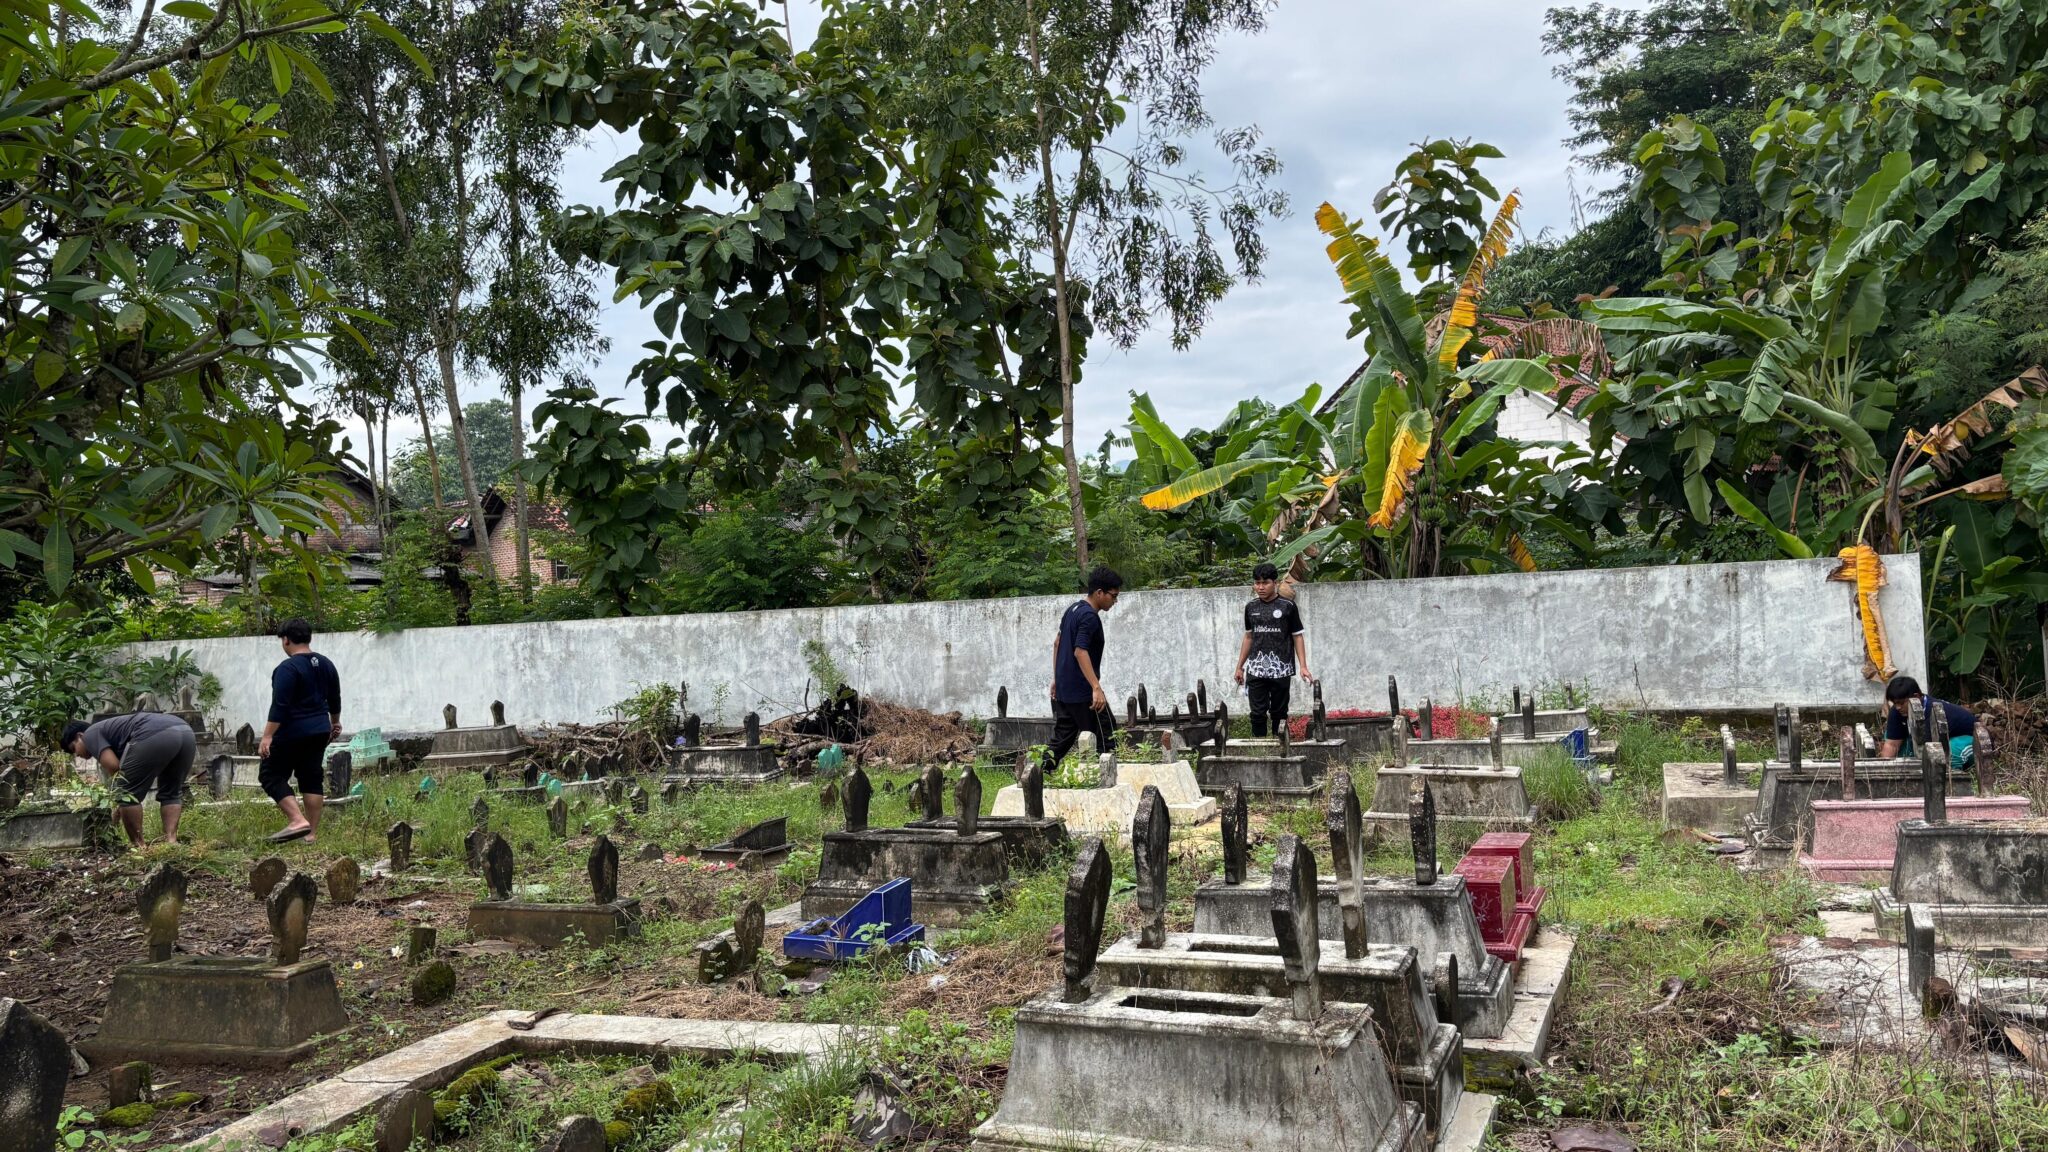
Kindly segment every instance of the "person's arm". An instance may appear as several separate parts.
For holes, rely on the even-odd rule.
[[[96,764],[100,769],[106,782],[110,785],[120,773],[120,762],[119,757],[113,748],[109,747],[102,750],[96,759]]]
[[[338,672],[330,659],[325,664],[330,717],[331,721],[330,740],[338,738],[342,731],[341,717],[342,709],[341,687]]]
[[[1305,631],[1297,631],[1294,636],[1294,643],[1298,675],[1305,680],[1313,681],[1313,677],[1310,671],[1306,652]]]
[[[1234,671],[1234,680],[1241,685],[1245,679],[1244,669],[1252,647],[1252,635],[1248,630],[1243,636]]]
[[[273,739],[287,715],[286,695],[290,681],[291,663],[287,660],[279,664],[272,674],[272,700],[258,748],[258,756],[266,759],[270,756]]]
[[[1893,758],[1897,756],[1904,741],[1902,736],[1895,736],[1894,732],[1903,727],[1903,716],[1896,707],[1888,706],[1885,729],[1885,738],[1878,749],[1881,758]]]
[[[1057,699],[1057,679],[1060,645],[1060,635],[1056,632],[1052,647],[1052,675],[1049,681],[1049,698]]]
[[[1093,666],[1092,659],[1086,648],[1077,645],[1075,653],[1076,662],[1084,677],[1090,685],[1092,690],[1090,704],[1092,709],[1101,710],[1107,706],[1106,697]]]

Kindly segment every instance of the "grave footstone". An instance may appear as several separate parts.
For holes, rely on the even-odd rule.
[[[150,1101],[153,1096],[153,1079],[151,1066],[145,1061],[129,1061],[116,1066],[109,1071],[109,1109]]]
[[[14,768],[0,768],[0,813],[12,811],[19,806],[21,799],[21,791],[18,774]]]
[[[1146,685],[1141,682],[1138,686],[1136,697],[1139,713],[1149,718],[1153,715]]]
[[[1930,824],[1945,823],[1947,814],[1947,780],[1948,758],[1946,748],[1938,746],[1931,741],[1920,745],[1923,795],[1923,819]]]
[[[410,870],[412,865],[414,830],[410,823],[402,820],[393,824],[387,832],[387,846],[390,870],[394,874],[401,874]]]
[[[540,787],[542,770],[538,761],[528,759],[521,762],[520,766],[521,787],[526,788]]]
[[[759,900],[750,899],[743,904],[735,918],[733,932],[734,964],[739,971],[752,971],[757,962],[765,937],[765,909]]]
[[[505,716],[505,706],[501,700],[493,700],[490,705],[491,722],[493,726],[503,727],[506,723]]]
[[[867,830],[869,822],[869,811],[872,795],[872,784],[860,765],[856,764],[848,775],[842,797],[845,831],[856,832]]]
[[[1099,787],[1115,787],[1119,779],[1119,762],[1114,752],[1105,752],[1098,758],[1097,769],[1097,783]]]
[[[1395,676],[1390,674],[1387,679],[1387,685],[1389,704],[1389,713],[1395,722],[1394,726],[1397,731],[1406,728],[1405,719],[1401,708],[1398,684]]]
[[[693,747],[701,745],[702,741],[702,719],[698,714],[690,713],[685,716],[683,724],[683,736],[686,746]]]
[[[428,1007],[440,1004],[451,997],[456,985],[456,974],[452,965],[443,960],[433,960],[418,969],[410,982],[410,990],[413,1001],[417,1006]]]
[[[405,962],[408,967],[424,963],[432,958],[437,946],[437,929],[430,925],[414,924],[409,926],[406,945]]]
[[[211,794],[215,800],[228,800],[232,794],[234,770],[232,758],[224,754],[213,757],[209,762],[208,781]]]
[[[467,872],[473,875],[481,874],[483,866],[483,856],[490,834],[485,828],[473,828],[465,835],[464,842],[465,868]]]
[[[137,909],[144,928],[147,957],[152,963],[171,959],[176,946],[182,909],[186,900],[189,882],[186,874],[174,865],[166,863],[159,865],[146,876],[137,893]]]
[[[916,793],[915,799],[923,821],[934,822],[943,819],[945,783],[943,767],[934,763],[925,766],[915,781]]]
[[[996,714],[998,718],[1007,718],[1009,697],[1007,686],[999,686],[996,698]]]
[[[1790,766],[1790,771],[1795,774],[1800,772],[1803,760],[1802,727],[1799,708],[1794,706],[1787,709],[1787,761]]]
[[[510,846],[503,836],[495,833],[490,836],[483,849],[483,872],[490,900],[503,902],[511,899],[513,891],[514,861]]]
[[[1512,688],[1512,703],[1511,712],[1519,716],[1522,709],[1522,692],[1520,686],[1517,685]]]
[[[1433,702],[1429,697],[1424,697],[1417,709],[1417,728],[1423,739],[1436,739],[1436,730],[1434,722],[1434,707]]]
[[[618,853],[616,848],[607,836],[600,834],[593,845],[588,860],[588,873],[593,893],[593,903],[604,905],[617,902]]]
[[[1504,770],[1505,766],[1503,739],[1500,721],[1497,717],[1490,717],[1488,722],[1489,760],[1491,767],[1497,770]]]
[[[1227,707],[1224,703],[1219,702],[1215,715],[1215,740],[1219,755],[1225,750],[1229,734],[1229,715]]]
[[[444,727],[451,730],[457,728],[458,709],[453,703],[443,705]]]
[[[348,796],[353,783],[353,756],[348,750],[344,749],[334,753],[328,758],[325,783],[327,795],[339,797]]]
[[[650,841],[642,844],[636,852],[636,859],[644,863],[660,862],[666,857],[662,846],[658,843]]]
[[[317,900],[318,884],[306,873],[295,873],[272,893],[266,904],[268,922],[272,937],[270,961],[274,966],[296,965],[304,949],[313,909]]]
[[[1523,739],[1532,741],[1537,738],[1535,700],[1533,694],[1523,701],[1521,708]]]
[[[661,786],[659,794],[662,802],[665,806],[671,806],[680,802],[681,796],[681,785],[679,781],[670,780],[664,782]]]
[[[1723,784],[1728,787],[1735,787],[1739,785],[1739,769],[1737,759],[1736,741],[1730,726],[1723,724],[1720,729],[1722,752]]]
[[[1317,698],[1314,703],[1312,715],[1313,733],[1313,738],[1317,743],[1327,742],[1329,738],[1329,733],[1327,712],[1324,703],[1320,697],[1320,684],[1317,683]]]
[[[547,817],[550,834],[557,839],[565,838],[567,834],[568,820],[567,806],[563,798],[558,795],[551,800],[547,807]]]
[[[1331,774],[1326,812],[1326,831],[1329,837],[1333,859],[1333,873],[1337,884],[1345,954],[1348,959],[1361,959],[1367,954],[1367,937],[1363,905],[1364,853],[1361,810],[1349,771],[1339,770]]]
[[[258,743],[253,726],[245,723],[237,731],[235,739],[237,755],[248,756],[257,755]]]
[[[327,870],[325,878],[330,903],[337,905],[353,904],[358,896],[361,878],[361,869],[353,858],[345,856],[334,860]]]
[[[1087,1000],[1091,993],[1091,979],[1101,947],[1104,921],[1110,894],[1111,868],[1109,857],[1100,838],[1091,836],[1083,843],[1069,874],[1065,890],[1063,958],[1064,1000],[1072,1004]]]
[[[1017,778],[1022,792],[1026,819],[1041,820],[1045,818],[1044,786],[1043,769],[1037,757],[1027,752],[1020,758]]]
[[[650,798],[644,787],[636,784],[631,790],[628,796],[629,807],[633,813],[643,815],[650,811]]]
[[[1839,764],[1841,775],[1842,800],[1849,801],[1856,799],[1855,782],[1855,768],[1856,756],[1853,730],[1845,725],[1839,729]]]
[[[1786,705],[1781,702],[1773,706],[1773,728],[1776,759],[1783,761],[1789,760],[1789,730]]]
[[[973,836],[979,830],[983,793],[983,788],[973,764],[969,764],[964,767],[954,786],[955,816],[955,831],[961,836]]]
[[[1903,933],[1906,950],[1906,990],[1926,1011],[1930,1003],[1927,989],[1929,981],[1936,975],[1935,966],[1937,944],[1934,920],[1926,906],[1908,904],[1903,913]]]
[[[626,784],[623,778],[608,775],[603,786],[603,793],[608,803],[614,805],[621,804],[625,798]]]
[[[58,1144],[57,1125],[63,1112],[65,1091],[73,1070],[73,1054],[61,1031],[17,1000],[0,997],[0,1083],[7,1086],[0,1094],[0,1152],[48,1152]]]
[[[759,747],[761,740],[761,721],[757,712],[749,711],[743,719],[743,742],[746,747]]]
[[[1132,829],[1137,899],[1141,918],[1139,947],[1158,948],[1164,945],[1166,936],[1165,917],[1170,846],[1170,814],[1157,786],[1148,784],[1139,798]]]
[[[1141,713],[1139,704],[1136,695],[1130,695],[1126,701],[1126,727],[1132,729],[1137,728],[1140,722]]]
[[[1204,710],[1197,707],[1197,698],[1195,692],[1188,692],[1186,699],[1186,709],[1189,717],[1194,718],[1201,716]]]
[[[487,765],[481,769],[482,784],[486,790],[495,790],[498,785],[498,774],[495,766]]]
[[[1296,835],[1284,834],[1279,841],[1270,887],[1273,928],[1285,973],[1291,989],[1294,1019],[1306,1021],[1318,1018],[1322,1010],[1318,973],[1321,949],[1318,916],[1318,895],[1314,855]]]
[[[481,828],[489,821],[490,807],[483,795],[476,795],[469,810],[470,819],[473,827]]]
[[[1438,873],[1436,817],[1433,791],[1426,781],[1419,777],[1410,782],[1409,804],[1411,845],[1417,886],[1432,886],[1437,882]]]
[[[272,856],[262,860],[252,867],[249,886],[252,896],[259,901],[267,898],[275,887],[285,879],[288,869],[284,861],[280,858]]]
[[[425,1144],[431,1141],[435,1133],[434,1095],[430,1092],[408,1088],[394,1093],[379,1110],[374,1130],[376,1152],[408,1152],[417,1143]]]
[[[595,1118],[587,1115],[565,1117],[541,1146],[539,1152],[605,1152],[608,1147],[605,1126]]]
[[[1209,711],[1208,698],[1208,693],[1205,680],[1198,678],[1196,688],[1197,712],[1205,712]]]
[[[1245,791],[1240,783],[1234,782],[1226,788],[1221,807],[1221,833],[1224,861],[1224,876],[1226,884],[1237,885],[1243,883],[1247,872],[1248,856],[1248,815]]]

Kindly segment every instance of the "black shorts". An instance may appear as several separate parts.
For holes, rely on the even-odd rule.
[[[196,749],[195,735],[189,727],[181,726],[132,740],[120,757],[120,769],[115,782],[116,803],[123,806],[140,805],[153,786],[160,805],[173,805],[182,803],[185,782],[194,761]]]
[[[261,762],[259,769],[259,783],[266,795],[275,802],[292,795],[291,783],[295,778],[300,794],[324,794],[324,754],[331,737],[330,731],[324,729],[316,733],[297,736],[276,736],[272,738],[270,755]]]

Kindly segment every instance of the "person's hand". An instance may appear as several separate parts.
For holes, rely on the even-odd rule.
[[[1057,700],[1057,687],[1056,682],[1049,683],[1048,692],[1049,699]]]
[[[1299,676],[1306,682],[1313,684],[1315,679],[1308,668],[1305,666],[1299,669]]]
[[[266,735],[260,740],[258,748],[258,754],[259,758],[267,759],[271,755],[272,743],[272,736]]]
[[[1107,708],[1107,702],[1105,694],[1099,683],[1092,688],[1090,704],[1093,710],[1100,711]]]
[[[343,732],[343,725],[337,720],[332,723],[330,731],[330,740],[337,740]]]
[[[1233,673],[1235,682],[1240,685],[1244,684],[1245,676],[1243,664],[1238,664]]]

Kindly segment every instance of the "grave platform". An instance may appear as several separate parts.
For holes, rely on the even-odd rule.
[[[1879,891],[1872,903],[1877,931],[1884,939],[1903,940],[1904,909],[1908,904],[1930,912],[1939,946],[1960,950],[2029,949],[2048,947],[2048,818],[1932,824],[1918,818],[1898,824],[1892,885]]]
[[[1394,745],[1393,720],[1391,716],[1373,717],[1328,717],[1325,722],[1326,735],[1331,739],[1344,741],[1347,747],[1345,758],[1349,763],[1375,759],[1392,750]]]
[[[1429,1152],[1422,1110],[1398,1097],[1367,1011],[1328,1007],[1316,1021],[1293,1020],[1287,1001],[1221,994],[1111,988],[1071,1004],[1051,995],[1028,1002],[1016,1014],[1017,1033],[1003,1099],[995,1116],[974,1131],[973,1147],[984,1152],[1065,1152],[1076,1147],[1105,1152],[1284,1152],[1326,1145],[1366,1152]]]
[[[470,905],[468,927],[473,937],[506,940],[536,948],[556,948],[578,938],[587,946],[598,947],[620,937],[637,937],[642,929],[639,900],[628,898],[605,904],[559,904],[515,901],[481,901]]]
[[[1119,738],[1128,736],[1133,746],[1155,748],[1160,746],[1168,734],[1173,735],[1175,747],[1183,749],[1201,745],[1214,739],[1215,723],[1211,717],[1181,718],[1177,720],[1167,716],[1154,716],[1140,720],[1136,725],[1125,724],[1119,727],[1117,734]]]
[[[1662,823],[1663,828],[1691,828],[1706,832],[1733,835],[1743,833],[1746,818],[1756,811],[1758,792],[1756,783],[1763,766],[1755,762],[1738,764],[1738,783],[1732,786],[1724,784],[1723,764],[1711,762],[1675,762],[1663,764]]]
[[[1839,760],[1802,760],[1796,769],[1788,761],[1770,760],[1762,766],[1756,809],[1745,819],[1743,832],[1750,844],[1755,862],[1762,867],[1783,867],[1792,864],[1796,848],[1814,843],[1813,802],[1820,800],[1869,799],[1918,799],[1922,786],[1922,768],[1917,758],[1859,759],[1854,766],[1855,797],[1844,797]],[[1973,778],[1966,773],[1954,773],[1949,778],[1952,793],[1966,795],[1974,791]]]
[[[1440,1022],[1413,947],[1374,946],[1361,959],[1347,959],[1342,942],[1323,940],[1316,976],[1324,1002],[1365,1006],[1383,1036],[1401,1096],[1424,1109],[1428,1129],[1436,1133],[1458,1110],[1463,1081],[1462,1037],[1453,1023]],[[1171,933],[1159,949],[1143,948],[1127,937],[1100,954],[1096,966],[1099,982],[1112,986],[1178,992],[1207,992],[1280,999],[1292,995],[1277,941],[1271,938]]]
[[[1352,761],[1349,743],[1343,739],[1307,740],[1290,740],[1284,754],[1276,738],[1230,738],[1220,754],[1227,757],[1275,759],[1284,755],[1305,758],[1318,774],[1326,774],[1329,769],[1347,767]],[[1198,750],[1205,761],[1219,754],[1212,741],[1199,746]]]
[[[1834,883],[1860,884],[1889,882],[1894,867],[1898,824],[1924,814],[1923,800],[1902,798],[1885,800],[1821,801],[1813,802],[1814,837],[1811,852],[1801,852],[1798,862],[1817,880]],[[2025,820],[2032,814],[2028,797],[2010,795],[1989,797],[1953,797],[1946,802],[1950,821]]]
[[[349,1027],[328,960],[306,960],[282,966],[254,957],[182,956],[163,961],[124,965],[116,970],[98,1036],[80,1043],[80,1049],[98,1064],[138,1060],[154,1063],[204,1063],[254,1067],[280,1067],[310,1056],[321,1043]]]
[[[1473,1089],[1525,1091],[1531,1076],[1543,1071],[1552,1026],[1566,999],[1577,938],[1552,928],[1543,930],[1540,940],[1525,947],[1516,971],[1508,1017],[1497,1034],[1490,1036],[1465,1035],[1465,1081],[1470,1102]]]
[[[869,892],[898,877],[911,879],[914,920],[935,927],[953,927],[1000,902],[1009,885],[1008,855],[1003,836],[988,830],[969,835],[910,828],[871,828],[860,831],[833,831],[824,835],[819,876],[804,888],[800,913],[805,920],[837,917]]]
[[[110,826],[110,813],[104,809],[88,808],[75,811],[62,804],[27,803],[14,810],[0,814],[0,852],[71,851],[86,849],[97,843],[100,832]]]
[[[1534,710],[1535,729],[1537,737],[1560,738],[1575,730],[1593,728],[1590,713],[1584,708]],[[1524,713],[1507,711],[1496,716],[1503,734],[1512,734],[1518,737],[1524,735]]]
[[[1045,789],[1042,794],[1047,817],[1060,819],[1071,833],[1128,833],[1143,787],[1156,786],[1167,804],[1173,827],[1184,829],[1216,818],[1217,800],[1203,795],[1192,768],[1183,760],[1161,764],[1120,762],[1114,785],[1083,789]],[[998,791],[993,806],[994,818],[1021,818],[1025,810],[1023,792],[1019,785],[1006,785]]]
[[[986,719],[983,747],[991,750],[1016,751],[1049,744],[1053,737],[1055,721],[1052,717],[997,716]]]
[[[663,777],[664,783],[671,780],[687,785],[714,783],[736,785],[756,785],[780,779],[785,773],[780,761],[778,745],[764,743],[755,745],[704,745],[674,749],[669,752],[669,773]]]
[[[978,832],[994,832],[1003,838],[1005,850],[1014,866],[1035,869],[1069,840],[1067,827],[1061,819],[1051,815],[1037,820],[1019,816],[981,816],[975,824]],[[953,834],[958,827],[954,817],[945,817],[935,821],[910,821],[906,828]]]
[[[527,748],[514,724],[445,728],[432,732],[432,750],[422,761],[421,770],[437,773],[468,771],[479,771],[486,767],[506,767],[527,753]]]
[[[1456,1025],[1467,1039],[1499,1036],[1506,1027],[1514,1006],[1514,968],[1488,952],[1463,877],[1453,874],[1442,875],[1434,885],[1422,886],[1406,881],[1369,877],[1361,888],[1368,940],[1381,944],[1414,948],[1420,963],[1434,972],[1440,953],[1454,953],[1458,967]],[[1194,932],[1202,936],[1271,937],[1271,893],[1264,883],[1229,884],[1217,879],[1201,883],[1195,896]],[[1317,885],[1318,936],[1325,941],[1342,940],[1342,920],[1335,881]]]
[[[1490,768],[1494,764],[1492,742],[1484,737],[1466,739],[1410,740],[1407,745],[1409,764],[1432,767],[1465,767]],[[1504,724],[1500,746],[1502,763],[1509,767],[1520,767],[1559,755],[1568,755],[1562,735],[1531,740],[1507,736],[1508,727]]]
[[[1478,826],[1488,831],[1525,831],[1533,826],[1537,812],[1528,798],[1521,767],[1388,767],[1378,770],[1371,809],[1363,814],[1364,825],[1371,833],[1400,835],[1409,829],[1408,797],[1411,783],[1419,778],[1432,789],[1437,820]]]
[[[1246,755],[1238,753],[1238,743],[1230,742],[1223,753],[1208,753],[1201,756],[1195,772],[1202,792],[1210,796],[1220,796],[1233,784],[1240,785],[1248,796],[1304,797],[1318,794],[1323,786],[1324,771],[1321,765],[1302,755]]]

